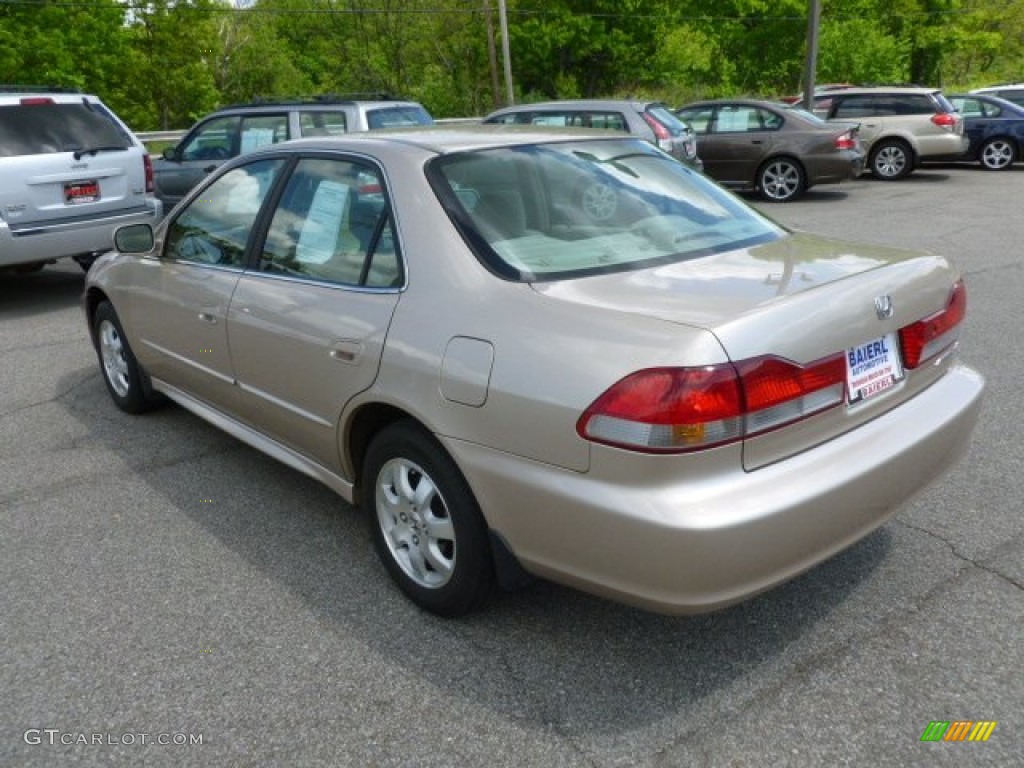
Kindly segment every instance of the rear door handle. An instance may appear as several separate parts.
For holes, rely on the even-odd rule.
[[[215,315],[202,311],[198,313],[199,319],[209,324],[215,324],[219,321]]]
[[[337,341],[333,343],[329,352],[331,358],[345,363],[354,364],[358,364],[364,351],[363,343],[353,340],[346,341]]]
[[[211,165],[202,169],[205,174],[208,174],[216,170],[217,166],[215,165]]]

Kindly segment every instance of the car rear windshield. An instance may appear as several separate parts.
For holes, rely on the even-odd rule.
[[[0,106],[0,156],[13,156],[58,153],[100,147],[106,149],[125,149],[132,146],[131,140],[100,105],[87,102],[63,103],[25,98],[18,104]]]
[[[428,163],[427,176],[455,225],[478,258],[495,273],[512,280],[532,282],[640,269],[772,241],[784,236],[786,232],[701,175],[638,139],[537,144],[443,155]]]
[[[672,136],[676,137],[688,132],[689,128],[683,121],[668,108],[663,105],[651,105],[646,111],[667,129]]]
[[[410,105],[406,106],[397,106],[371,109],[367,111],[367,124],[370,129],[377,129],[432,124],[433,120],[429,113],[423,108],[418,106]]]

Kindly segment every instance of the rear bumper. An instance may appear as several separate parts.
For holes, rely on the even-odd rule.
[[[663,613],[695,613],[713,610],[743,600],[795,576],[848,547],[884,523],[900,506],[939,476],[965,451],[980,409],[984,384],[980,374],[958,365],[917,397],[848,433],[795,456],[749,473],[737,467],[713,473],[688,468],[685,457],[644,457],[594,446],[591,471],[580,474],[449,439],[446,443],[467,476],[492,529],[500,533],[525,568],[535,574],[620,601]],[[658,482],[637,481],[629,465],[676,461],[674,472],[657,471]]]
[[[104,252],[113,248],[113,233],[120,226],[129,224],[148,223],[154,226],[162,219],[162,204],[154,197],[147,197],[144,203],[124,212],[92,219],[86,218],[55,223],[45,223],[38,226],[18,226],[13,229],[7,221],[0,219],[0,267],[43,262],[81,254]]]

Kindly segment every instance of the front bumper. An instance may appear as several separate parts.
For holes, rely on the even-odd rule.
[[[735,603],[784,582],[855,543],[889,519],[901,505],[942,474],[965,451],[980,410],[984,381],[975,371],[959,365],[913,399],[848,433],[789,458],[751,472],[742,471],[737,457],[734,468],[723,470],[707,456],[645,456],[594,445],[590,472],[577,473],[450,439],[444,442],[462,468],[492,529],[501,535],[527,571],[605,597],[663,613],[701,613]]]

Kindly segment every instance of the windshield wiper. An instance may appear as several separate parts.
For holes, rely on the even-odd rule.
[[[129,148],[122,145],[109,145],[105,146],[93,147],[85,149],[79,149],[75,150],[73,156],[75,160],[80,160],[85,155],[95,155],[100,152],[113,151],[123,151]]]

